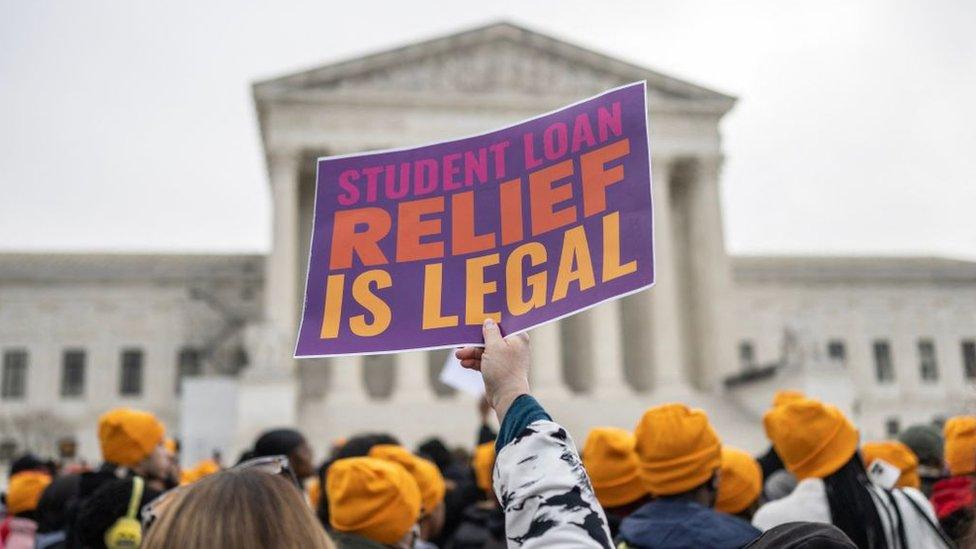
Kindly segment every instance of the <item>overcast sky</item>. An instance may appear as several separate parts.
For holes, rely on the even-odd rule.
[[[722,182],[726,240],[733,253],[878,254],[929,254],[976,259],[976,1],[954,1],[634,1],[368,2],[126,1],[0,1],[0,250],[266,251],[270,244],[270,197],[249,85],[253,81],[503,19],[738,96],[741,100],[723,124],[727,161]]]

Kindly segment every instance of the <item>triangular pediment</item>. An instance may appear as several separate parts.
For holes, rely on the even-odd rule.
[[[271,99],[277,96],[310,93],[362,93],[476,95],[503,94],[569,96],[582,97],[633,81],[646,80],[650,94],[663,98],[732,105],[734,98],[706,88],[600,54],[573,44],[538,33],[510,23],[499,23],[339,63],[324,66],[256,84],[255,92],[258,99]]]

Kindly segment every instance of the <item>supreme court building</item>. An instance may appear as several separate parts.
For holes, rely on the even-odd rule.
[[[509,24],[500,23],[262,82],[253,87],[273,202],[272,251],[266,256],[0,254],[0,352],[3,356],[0,438],[36,446],[51,443],[43,434],[21,436],[13,425],[43,416],[46,434],[74,434],[86,455],[95,456],[94,420],[104,409],[122,404],[152,409],[179,431],[180,379],[219,374],[236,380],[238,400],[234,413],[239,446],[264,427],[296,423],[321,453],[334,438],[364,431],[394,431],[409,445],[435,433],[456,444],[472,444],[477,420],[474,401],[437,381],[448,350],[296,361],[291,358],[301,305],[311,226],[317,157],[421,144],[498,128],[629,82],[647,80],[654,187],[657,282],[653,289],[532,330],[534,390],[548,410],[581,442],[590,426],[613,425],[631,428],[647,406],[676,399],[705,408],[725,441],[756,451],[765,443],[760,418],[776,389],[795,388],[834,402],[852,414],[865,439],[883,438],[912,423],[932,421],[971,408],[976,377],[976,263],[937,258],[829,257],[733,257],[725,251],[720,194],[723,154],[719,123],[735,104],[733,97]]]

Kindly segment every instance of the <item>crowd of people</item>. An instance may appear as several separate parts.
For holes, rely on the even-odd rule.
[[[234,466],[225,469],[217,458],[180,469],[178,444],[166,436],[164,425],[149,412],[119,408],[102,415],[97,426],[103,464],[95,470],[61,471],[52,463],[27,454],[12,463],[0,515],[0,549],[267,547],[464,549],[506,547],[729,548],[735,547],[918,548],[974,547],[974,480],[976,476],[976,416],[951,417],[941,429],[929,424],[909,427],[897,440],[862,442],[855,426],[838,408],[795,392],[779,392],[762,421],[771,447],[760,457],[723,444],[704,412],[676,403],[652,407],[639,418],[633,431],[612,427],[595,428],[587,435],[580,454],[571,436],[531,394],[528,381],[531,355],[525,334],[502,338],[497,323],[484,323],[485,346],[456,351],[463,366],[481,371],[487,392],[481,427],[472,451],[453,450],[434,437],[412,450],[401,445],[394,433],[365,433],[335,442],[326,461],[316,467],[308,440],[292,428],[264,432]],[[500,426],[495,433],[485,419],[493,408]]]

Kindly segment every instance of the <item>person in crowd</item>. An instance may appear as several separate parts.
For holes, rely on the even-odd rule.
[[[635,431],[636,449],[640,465],[640,475],[646,489],[654,498],[622,521],[618,538],[622,547],[647,549],[696,547],[739,548],[754,540],[761,534],[747,522],[714,509],[721,461],[721,443],[703,410],[689,408],[682,404],[666,404],[648,409],[641,418]]]
[[[938,525],[931,507],[920,493],[912,489],[883,490],[869,481],[862,461],[857,451],[858,432],[845,415],[835,407],[812,399],[799,399],[769,410],[763,419],[766,432],[787,468],[800,481],[793,493],[782,499],[765,504],[754,515],[753,524],[765,531],[784,523],[799,521],[831,523],[841,529],[859,548],[895,547],[948,547],[944,533]]]
[[[334,445],[332,455],[317,469],[317,476],[320,494],[324,493],[327,480],[328,470],[332,463],[340,459],[351,457],[366,457],[374,446],[383,444],[394,445],[399,445],[399,440],[387,433],[365,433],[350,437],[342,445]],[[328,498],[319,496],[319,505],[314,508],[319,519],[324,527],[328,528],[330,524]]]
[[[715,507],[718,511],[737,516],[746,521],[751,521],[753,515],[758,508],[763,485],[762,471],[758,461],[747,452],[727,446],[722,446],[721,465]]]
[[[421,516],[419,522],[420,530],[417,544],[429,547],[432,541],[438,537],[443,527],[445,514],[444,501],[446,486],[442,475],[434,463],[410,453],[406,448],[396,445],[376,445],[370,451],[369,456],[397,463],[404,467],[415,480],[421,493]]]
[[[774,527],[764,533],[754,541],[745,547],[748,549],[857,549],[856,545],[838,528],[829,524],[805,522],[791,522]]]
[[[939,523],[948,535],[956,542],[959,547],[976,547],[976,538],[973,531],[976,526],[974,506],[976,487],[972,477],[966,476],[960,476],[938,482],[934,487],[931,499]]]
[[[278,455],[284,455],[288,457],[291,470],[300,482],[304,481],[315,475],[316,471],[313,461],[311,448],[302,434],[294,429],[282,428],[268,431],[259,436],[254,445],[253,449],[248,458],[262,457]]]
[[[57,472],[50,461],[46,461],[32,453],[26,453],[15,459],[11,462],[8,471],[8,478],[12,477],[18,473],[24,471],[37,471],[44,472],[53,477]]]
[[[873,442],[864,443],[861,447],[861,454],[863,462],[869,469],[874,460],[881,460],[895,467],[901,472],[894,486],[900,488],[911,488],[917,490],[921,487],[921,481],[918,472],[918,459],[908,446],[896,440]]]
[[[499,503],[492,486],[492,472],[496,457],[494,440],[476,445],[471,461],[471,468],[474,474],[476,488],[480,497],[466,506],[461,513],[458,525],[447,545],[448,549],[490,549],[501,548],[507,545],[505,538],[505,514]]]
[[[0,523],[0,546],[9,549],[33,549],[35,545],[35,536],[37,528],[36,515],[36,509],[42,493],[52,480],[51,476],[47,470],[27,469],[21,469],[10,477],[6,497],[6,503],[8,516]]]
[[[438,438],[429,438],[419,446],[417,451],[418,455],[428,458],[435,463],[440,470],[445,480],[446,489],[444,506],[445,510],[444,524],[439,535],[431,540],[435,545],[442,547],[446,545],[448,541],[454,537],[454,533],[462,521],[465,510],[483,498],[485,493],[477,487],[470,460],[458,460],[442,441]],[[485,425],[486,420],[481,413],[481,407],[479,402],[479,417],[481,417],[481,426]],[[483,431],[479,429],[478,440],[480,441]]]
[[[775,473],[785,470],[781,458],[777,455],[774,447],[770,446],[768,450],[761,456],[757,460],[761,466],[763,478],[767,480],[773,478]],[[802,392],[794,390],[782,390],[776,392],[773,399],[772,406],[777,407],[793,400],[806,397]]]
[[[144,534],[142,549],[202,549],[216,547],[232,547],[236,549],[259,549],[274,548],[332,549],[334,545],[305,502],[301,493],[292,482],[281,476],[250,468],[226,470],[206,477],[193,484],[175,491],[166,502],[166,506]]]
[[[421,516],[422,496],[414,477],[399,463],[371,457],[352,457],[335,460],[328,469],[326,491],[330,512],[330,525],[339,549],[363,549],[387,547],[405,549],[413,547],[419,529],[417,523]]]
[[[967,476],[971,477],[976,476],[976,416],[958,416],[949,419],[944,425],[944,436],[945,462],[950,477]]]
[[[565,429],[555,422],[531,395],[528,380],[531,358],[528,336],[524,333],[502,338],[499,326],[489,318],[483,325],[485,348],[467,347],[456,352],[456,356],[464,367],[481,371],[487,395],[501,426],[495,444],[495,463],[492,476],[493,492],[498,495],[505,517],[505,534],[509,545],[526,549],[545,547],[612,547],[607,521],[594,493],[573,441]]]
[[[899,435],[898,440],[908,446],[918,459],[918,472],[921,484],[920,489],[926,497],[931,497],[932,489],[934,484],[945,477],[944,452],[944,443],[942,433],[936,426],[927,424],[911,425]]]
[[[41,497],[36,511],[38,523],[37,533],[35,539],[36,549],[63,549],[67,542],[66,529],[68,522],[69,513],[78,493],[81,475],[77,473],[72,473],[55,479],[44,491]]]
[[[950,536],[963,546],[964,542],[973,541],[971,531],[975,527],[973,493],[976,488],[976,416],[958,416],[949,419],[944,426],[944,458],[949,477],[938,481],[933,485],[931,497],[939,522]]]
[[[82,547],[80,541],[76,538],[74,525],[79,509],[92,494],[105,483],[121,478],[142,477],[149,488],[160,491],[168,485],[167,478],[171,470],[171,463],[165,445],[165,428],[162,422],[149,412],[127,408],[116,408],[100,416],[97,429],[103,463],[97,470],[74,475],[63,475],[54,480],[41,498],[48,504],[42,506],[39,521],[44,532],[55,537],[62,531],[65,537],[65,547],[72,548]]]
[[[87,549],[122,549],[130,547],[138,547],[138,543],[141,539],[140,517],[137,511],[161,494],[138,477],[110,481],[99,487],[80,507],[74,528],[81,545]]]
[[[599,503],[603,506],[612,536],[616,537],[621,521],[648,501],[650,497],[639,474],[640,467],[635,448],[636,442],[633,433],[623,429],[612,427],[598,427],[591,430],[584,444],[581,456]]]

